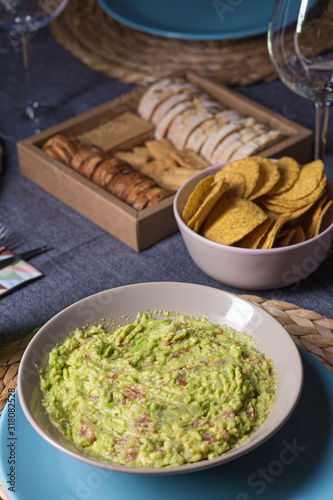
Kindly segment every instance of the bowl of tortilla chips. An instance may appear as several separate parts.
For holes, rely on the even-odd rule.
[[[234,161],[230,163],[207,168],[189,179],[178,191],[174,200],[174,214],[188,251],[196,265],[207,274],[222,283],[244,289],[266,290],[293,285],[313,273],[328,255],[333,237],[333,185],[327,179],[322,160],[317,160],[302,166],[292,157],[284,157],[274,160],[256,156]]]

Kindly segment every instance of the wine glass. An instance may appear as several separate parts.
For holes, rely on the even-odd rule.
[[[48,24],[62,12],[69,0],[0,0],[0,28],[8,30],[10,40],[17,45],[18,38],[21,42],[27,89],[27,96],[25,110],[25,114],[36,128],[34,132],[39,132],[39,127],[41,119],[45,110],[41,106],[35,95],[34,73],[31,40],[38,30]]]
[[[333,98],[333,0],[276,0],[268,32],[268,48],[271,60],[282,82],[294,92],[314,102],[316,115],[315,126],[315,132],[314,157],[324,159],[327,135],[329,108]]]

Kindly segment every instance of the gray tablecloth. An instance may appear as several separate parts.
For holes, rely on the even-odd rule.
[[[250,293],[269,299],[285,300],[307,309],[315,310],[328,317],[333,317],[332,305],[333,293],[333,260],[331,254],[319,268],[308,279],[287,288],[265,291],[235,289],[213,280],[196,267],[189,255],[180,234],[176,233],[141,253],[136,252],[20,175],[15,142],[32,135],[29,123],[22,117],[22,109],[26,95],[22,63],[22,54],[16,50],[6,32],[0,32],[0,135],[4,148],[4,159],[3,172],[0,178],[0,218],[10,228],[17,240],[16,250],[21,251],[44,244],[50,245],[54,249],[30,260],[43,274],[42,278],[0,299],[0,345],[22,338],[35,328],[40,326],[63,308],[84,297],[106,289],[133,283],[151,281],[179,281],[203,284],[239,294]],[[37,94],[40,100],[54,107],[54,111],[43,124],[43,129],[91,108],[130,90],[131,86],[107,78],[89,69],[55,42],[47,27],[33,38]],[[279,80],[269,83],[259,83],[235,89],[260,103],[309,128],[314,127],[314,109],[312,103],[293,94]],[[329,179],[333,179],[333,124],[331,115],[326,162],[326,172]]]

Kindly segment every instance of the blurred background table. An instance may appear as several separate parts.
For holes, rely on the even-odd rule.
[[[42,278],[12,293],[2,297],[0,301],[0,346],[23,338],[33,330],[42,325],[61,309],[86,296],[110,288],[137,282],[154,281],[181,281],[202,284],[241,294],[251,294],[269,300],[285,301],[305,309],[313,310],[326,317],[332,317],[333,279],[333,260],[331,254],[314,274],[300,283],[286,288],[267,291],[233,289],[210,278],[193,264],[179,232],[140,253],[134,251],[20,175],[16,149],[17,141],[32,135],[29,123],[21,116],[25,95],[25,88],[20,50],[6,32],[0,32],[0,72],[1,76],[0,99],[0,135],[3,147],[3,167],[0,180],[0,218],[12,231],[17,241],[16,251],[47,244],[52,250],[30,261],[44,274]],[[55,21],[53,26],[44,28],[34,36],[33,46],[38,98],[54,107],[54,112],[43,125],[43,129],[69,118],[131,90],[137,84],[147,83],[147,79],[132,64],[132,72],[119,73],[120,57],[102,68],[93,68],[95,63],[87,54],[91,47],[83,55],[78,52],[78,42],[72,32],[72,47],[69,39],[64,39],[68,17],[64,20]],[[276,79],[263,50],[263,38],[260,36],[250,41],[255,47],[256,39],[260,51],[258,71],[237,82],[232,75],[228,83],[241,93],[295,121],[309,128],[314,128],[314,111],[312,103],[295,95]],[[331,115],[325,168],[329,180],[333,180],[333,115]],[[223,67],[218,67],[215,60],[216,79],[223,81]],[[122,32],[127,43],[129,30],[118,25],[117,29]],[[217,55],[218,41],[207,44]],[[156,37],[154,41],[166,44],[166,39]],[[260,59],[266,70],[260,74]],[[73,27],[77,25],[82,19],[73,20]],[[135,34],[142,40],[148,35]],[[240,56],[235,47],[235,59]],[[188,57],[189,65],[193,60]],[[95,2],[86,2],[91,6]]]

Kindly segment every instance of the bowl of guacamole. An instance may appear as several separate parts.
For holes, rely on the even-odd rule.
[[[96,294],[72,305],[51,319],[33,338],[22,359],[18,376],[18,393],[23,410],[29,422],[44,439],[63,452],[86,463],[114,471],[138,474],[171,474],[198,470],[232,460],[250,451],[271,437],[289,417],[296,405],[301,391],[303,375],[300,355],[290,336],[274,318],[258,306],[236,295],[206,286],[167,282],[128,285]]]

